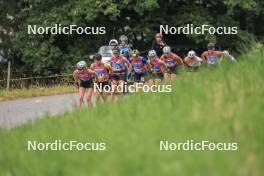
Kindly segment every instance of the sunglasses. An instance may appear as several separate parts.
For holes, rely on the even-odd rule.
[[[85,69],[85,67],[82,67],[77,69],[80,71],[81,71]]]

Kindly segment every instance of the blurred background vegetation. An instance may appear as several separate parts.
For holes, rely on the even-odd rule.
[[[5,71],[6,65],[5,60],[12,60],[12,70],[26,75],[24,76],[42,76],[66,73],[71,72],[76,61],[83,59],[88,59],[90,53],[95,53],[101,45],[106,45],[110,39],[117,38],[122,34],[127,35],[134,47],[142,51],[149,49],[154,38],[155,33],[159,31],[159,24],[167,24],[171,26],[181,26],[190,23],[197,25],[208,24],[214,26],[238,26],[239,30],[238,35],[169,35],[165,35],[165,41],[172,46],[174,50],[182,56],[190,49],[194,49],[201,52],[209,41],[215,42],[220,49],[229,49],[234,52],[241,52],[242,49],[250,46],[253,40],[263,40],[264,26],[264,5],[264,1],[260,0],[170,0],[166,1],[158,0],[126,0],[122,1],[116,0],[77,0],[73,1],[67,0],[0,0],[0,51],[1,69]],[[27,24],[33,25],[46,26],[53,26],[58,23],[67,26],[73,24],[80,26],[106,26],[106,35],[27,35]]]

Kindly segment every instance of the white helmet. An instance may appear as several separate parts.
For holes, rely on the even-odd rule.
[[[222,53],[228,56],[229,55],[229,51],[228,50],[224,50]]]
[[[125,35],[121,35],[119,39],[120,43],[123,41],[127,41],[126,42],[128,41],[128,37]]]
[[[153,57],[157,56],[157,54],[155,50],[150,50],[148,53],[148,57]]]
[[[77,64],[77,69],[80,70],[86,67],[86,62],[84,61],[79,61]]]
[[[187,55],[188,57],[192,57],[196,56],[196,55],[195,51],[191,50],[192,51],[189,51]]]
[[[169,46],[165,46],[163,49],[163,53],[170,53],[171,52],[171,48]]]
[[[116,39],[112,39],[109,41],[109,45],[112,46],[118,46],[118,41]]]

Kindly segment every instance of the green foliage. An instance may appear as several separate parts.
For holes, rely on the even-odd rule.
[[[225,4],[231,8],[229,9],[237,8],[241,8],[245,10],[253,10],[257,7],[257,3],[256,0],[224,0],[224,4]]]
[[[65,72],[69,72],[78,59],[88,58],[88,54],[95,53],[101,45],[106,45],[111,38],[117,38],[122,34],[127,34],[135,47],[141,50],[149,49],[155,33],[159,31],[159,24],[167,24],[171,26],[182,26],[188,23],[196,26],[200,26],[204,24],[215,26],[237,26],[240,30],[239,35],[233,35],[221,36],[208,34],[202,35],[165,36],[171,46],[181,52],[191,48],[196,49],[200,51],[204,49],[207,42],[211,41],[216,43],[219,48],[230,48],[234,51],[241,51],[242,45],[248,47],[253,39],[263,39],[264,33],[264,27],[258,24],[264,23],[264,3],[260,0],[249,0],[201,1],[181,0],[177,1],[145,0],[127,0],[123,1],[115,0],[78,0],[74,1],[66,0],[26,0],[18,1],[12,0],[12,5],[6,6],[8,11],[14,12],[15,21],[12,25],[15,26],[16,35],[13,44],[18,61],[15,61],[16,66],[22,70],[32,70],[32,74],[49,74]],[[80,26],[105,26],[107,31],[105,35],[44,35],[27,35],[27,24],[43,26],[52,26],[59,24],[66,26],[73,24]],[[6,11],[2,11],[3,17]],[[2,23],[11,26],[9,23]]]

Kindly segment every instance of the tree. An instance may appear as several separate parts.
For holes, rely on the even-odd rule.
[[[74,65],[78,60],[83,59],[88,60],[88,54],[96,52],[99,47],[108,43],[109,39],[116,38],[122,34],[128,35],[135,47],[141,50],[148,50],[156,32],[159,32],[159,24],[168,24],[172,26],[182,26],[188,23],[196,25],[208,24],[214,26],[238,26],[240,34],[224,36],[204,34],[206,35],[165,35],[165,38],[175,51],[183,53],[190,49],[201,51],[205,48],[206,44],[210,41],[216,42],[220,48],[230,48],[235,51],[240,51],[243,46],[249,46],[251,41],[256,37],[263,38],[264,31],[264,27],[258,25],[258,21],[263,21],[263,15],[264,3],[260,0],[247,0],[243,1],[227,0],[222,1],[218,0],[198,0],[194,1],[188,0],[170,0],[165,2],[160,0],[126,0],[122,1],[116,0],[78,0],[74,1],[64,0],[23,0],[18,2],[13,0],[17,5],[12,7],[13,12],[18,7],[17,13],[14,18],[16,22],[15,33],[15,39],[12,43],[14,51],[22,63],[16,66],[23,70],[30,70],[32,74],[45,75],[72,71]],[[41,26],[53,26],[58,23],[65,27],[74,24],[81,26],[106,26],[106,35],[79,35],[75,34],[71,35],[54,35],[50,34],[38,35],[27,35],[27,26],[34,24]]]

